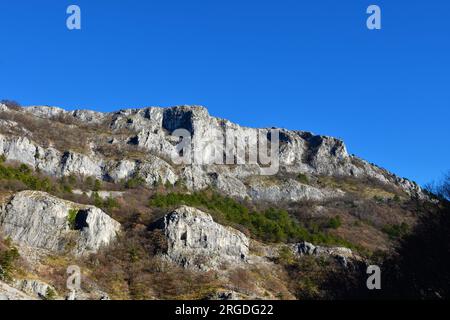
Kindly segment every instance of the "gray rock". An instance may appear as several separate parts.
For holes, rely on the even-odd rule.
[[[150,160],[139,164],[137,171],[137,175],[144,179],[147,185],[152,186],[158,183],[169,183],[173,185],[178,179],[177,175],[174,173],[174,169],[165,161],[154,156],[150,156]]]
[[[219,291],[208,296],[207,299],[210,300],[240,300],[239,297],[238,293],[234,291]]]
[[[343,267],[347,267],[349,261],[359,261],[363,258],[353,253],[351,249],[343,247],[332,247],[316,246],[308,242],[301,242],[296,244],[291,245],[291,250],[292,248],[294,254],[300,256],[310,255],[319,256],[329,256],[335,258]]]
[[[46,106],[28,106],[30,107],[23,108],[23,111],[30,113],[38,117],[43,118],[50,119],[59,116],[67,114],[69,114],[69,112],[64,110],[64,109],[58,107]]]
[[[223,226],[214,222],[210,215],[194,208],[183,206],[168,214],[158,223],[164,232],[168,245],[167,257],[172,261],[186,268],[201,269],[199,270],[219,269],[222,265],[231,264],[234,266],[241,263],[245,263],[249,254],[249,239],[242,233],[232,228]]]
[[[294,251],[299,254],[302,255],[313,255],[317,253],[316,248],[317,247],[308,242],[301,242],[301,243],[294,245]]]
[[[63,157],[61,163],[61,175],[64,176],[74,175],[95,177],[101,179],[103,178],[102,168],[103,164],[101,159],[92,159],[89,156],[81,154],[70,152],[66,152]]]
[[[0,282],[0,301],[11,300],[36,300],[35,298],[20,291],[1,281]]]
[[[297,202],[303,200],[322,200],[343,195],[343,193],[336,190],[334,191],[324,189],[320,189],[304,184],[292,179],[285,181],[267,181],[255,179],[249,183],[249,189],[248,193],[252,200],[263,201],[276,203],[281,201],[286,202]]]
[[[96,207],[80,205],[54,197],[44,192],[30,191],[23,191],[15,195],[0,215],[0,229],[18,243],[59,253],[69,251],[77,255],[81,255],[96,252],[100,247],[109,245],[115,238],[120,229],[120,224]],[[74,225],[69,222],[69,210],[75,210],[76,214]]]
[[[16,288],[29,295],[40,299],[46,299],[48,296],[49,292],[54,292],[52,293],[57,294],[56,289],[50,285],[42,281],[33,279],[25,279],[21,280],[17,280],[14,284]]]

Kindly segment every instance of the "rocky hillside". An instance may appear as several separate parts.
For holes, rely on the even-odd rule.
[[[195,165],[184,166],[174,165],[170,160],[176,152],[177,139],[170,134],[176,129],[185,129],[191,133],[193,142],[203,146],[219,132],[234,131],[237,140],[243,140],[257,129],[242,127],[228,121],[210,116],[205,108],[184,106],[168,108],[127,109],[112,113],[102,113],[80,110],[69,112],[59,108],[38,106],[20,109],[12,109],[3,104],[0,108],[0,152],[8,160],[21,162],[52,176],[59,177],[74,175],[90,176],[102,180],[118,183],[124,179],[139,178],[150,188],[159,182],[173,184],[180,182],[190,190],[201,190],[212,187],[229,196],[276,202],[283,201],[297,201],[305,199],[322,199],[336,196],[336,192],[312,183],[297,180],[298,174],[314,177],[325,175],[375,179],[381,183],[389,184],[412,196],[421,196],[420,188],[414,183],[396,176],[378,167],[348,154],[344,142],[338,139],[302,131],[292,131],[280,129],[280,141],[279,156],[280,168],[277,183],[268,183],[260,178],[261,169],[259,165]],[[213,155],[205,153],[203,163],[212,163]],[[269,129],[261,129],[264,134],[268,135]]]
[[[189,131],[193,144],[209,146],[218,134],[234,131],[236,141],[244,142],[251,136],[272,138],[272,129],[251,129],[211,116],[205,108],[185,106],[166,108],[153,107],[105,113],[84,110],[68,111],[53,107],[39,106],[23,108],[11,103],[0,104],[0,239],[0,298],[16,299],[29,297],[38,299],[71,298],[81,299],[254,298],[288,299],[310,297],[324,298],[331,294],[321,286],[334,267],[344,269],[364,265],[375,253],[388,251],[416,222],[420,209],[428,203],[428,197],[418,185],[348,153],[342,140],[308,132],[279,129],[279,170],[273,175],[264,175],[264,163],[216,164],[217,154],[204,149],[201,163],[179,164],[173,160],[179,153],[180,138],[172,136],[173,130],[182,129]],[[83,270],[82,289],[72,293],[65,287],[66,267],[77,264]]]

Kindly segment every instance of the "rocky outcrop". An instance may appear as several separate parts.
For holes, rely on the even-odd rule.
[[[278,181],[272,182],[274,181],[267,182],[255,179],[249,183],[249,195],[251,199],[258,201],[264,201],[276,203],[281,201],[286,202],[297,202],[303,200],[323,200],[329,198],[342,196],[343,192],[316,188],[299,182],[295,180],[291,179],[282,182]]]
[[[20,291],[1,281],[0,282],[0,301],[9,300],[36,300],[35,298],[31,296],[24,293],[24,292]]]
[[[100,151],[96,151],[99,144],[106,142],[95,136],[90,138],[90,154],[82,154],[69,150],[57,150],[51,146],[44,147],[33,142],[33,133],[0,134],[0,154],[5,155],[7,159],[22,162],[53,176],[84,175],[117,182],[135,177],[141,177],[147,185],[152,186],[160,182],[172,184],[180,180],[191,190],[201,190],[213,186],[229,196],[243,198],[247,197],[274,202],[285,200],[296,201],[307,199],[321,199],[336,195],[320,189],[302,185],[294,181],[282,182],[268,188],[260,185],[244,186],[244,178],[261,175],[263,168],[259,163],[232,165],[216,164],[215,160],[224,156],[216,137],[224,137],[226,132],[232,132],[235,140],[234,145],[244,145],[252,137],[271,136],[269,129],[256,129],[239,126],[229,121],[210,116],[205,108],[198,106],[181,106],[169,108],[154,107],[138,109],[127,109],[109,113],[102,113],[84,110],[68,111],[59,108],[34,106],[19,110],[3,106],[0,112],[7,113],[25,113],[30,116],[58,121],[62,117],[73,120],[73,125],[98,127],[101,123],[109,136],[105,139],[120,149],[132,145],[148,155],[140,159],[134,159],[132,154],[126,155],[117,161],[109,158]],[[329,175],[360,177],[369,177],[394,186],[415,197],[424,198],[424,194],[418,185],[394,175],[385,170],[349,154],[343,141],[339,139],[303,131],[294,131],[279,129],[279,146],[278,155],[281,172],[295,175],[299,173],[318,176]],[[177,152],[176,146],[180,139],[171,135],[175,129],[185,129],[190,133],[193,146],[201,151],[192,164],[174,165],[171,160]],[[5,119],[5,127],[15,123]]]
[[[36,298],[41,299],[56,298],[57,293],[55,288],[48,284],[42,281],[33,279],[24,279],[22,280],[17,280],[14,284],[16,288],[29,295]]]
[[[345,267],[347,267],[349,261],[360,261],[361,257],[353,253],[351,249],[343,247],[332,247],[316,246],[308,242],[301,242],[296,244],[291,245],[291,250],[292,248],[294,254],[300,256],[308,255],[321,256],[330,256],[335,258]]]
[[[42,249],[57,253],[71,252],[76,255],[81,255],[96,252],[100,247],[109,245],[115,238],[120,229],[120,224],[111,218],[101,210],[92,206],[86,206],[59,199],[43,192],[31,191],[24,191],[16,194],[0,214],[0,230],[19,244]]]
[[[224,265],[231,264],[235,266],[238,264],[245,263],[249,254],[249,239],[242,233],[232,228],[223,226],[213,221],[212,217],[208,214],[194,208],[183,206],[166,215],[155,225],[162,229],[167,240],[168,249],[166,255],[172,261],[186,268],[201,269],[201,270],[218,269]]]

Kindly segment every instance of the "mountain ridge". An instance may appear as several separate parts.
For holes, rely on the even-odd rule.
[[[268,132],[268,128],[258,129],[240,126],[228,120],[210,116],[207,109],[201,106],[178,106],[166,108],[156,107],[148,107],[140,109],[124,109],[114,112],[105,113],[87,110],[78,110],[68,111],[57,107],[35,106],[27,107],[20,110],[12,110],[4,105],[0,109],[7,113],[21,112],[35,117],[53,121],[65,117],[75,121],[74,125],[90,126],[106,125],[110,131],[109,142],[104,145],[115,146],[120,145],[125,146],[136,145],[142,152],[148,152],[160,160],[155,168],[145,164],[143,170],[149,173],[142,177],[149,184],[156,183],[158,179],[172,184],[181,179],[185,181],[189,189],[200,190],[208,186],[215,186],[231,196],[235,196],[234,187],[238,188],[240,194],[258,193],[261,187],[260,183],[249,189],[237,181],[252,176],[259,176],[261,169],[256,165],[245,165],[233,170],[226,166],[209,165],[206,169],[195,164],[181,172],[175,172],[170,161],[175,151],[174,138],[170,136],[170,132],[179,128],[188,129],[192,134],[192,141],[203,141],[213,134],[213,130],[223,131],[229,129],[235,130],[239,139],[243,140],[248,133],[257,130]],[[289,174],[336,175],[375,178],[381,182],[394,184],[409,194],[424,198],[422,190],[416,183],[404,178],[400,178],[384,169],[348,154],[345,144],[341,139],[323,135],[316,135],[308,131],[280,129],[280,171]],[[64,168],[63,162],[75,163],[81,159],[88,164],[83,168],[69,168],[65,173],[63,167],[61,175],[66,175],[72,173],[89,175],[114,180],[132,176],[138,169],[136,163],[128,162],[127,156],[113,164],[104,162],[101,166],[95,163],[104,156],[99,152],[79,153],[68,150],[56,150],[66,153],[65,158],[61,155],[59,161]],[[42,147],[33,141],[33,133],[31,133],[30,141],[17,142]],[[121,130],[125,130],[129,136],[117,138],[116,133]],[[44,148],[41,153],[50,153],[54,150]],[[166,173],[159,176],[154,170]],[[218,174],[218,178],[209,178],[213,174]],[[89,143],[96,144],[95,139],[90,139]],[[45,163],[40,165],[45,172]],[[109,165],[117,168],[103,168]],[[3,154],[9,154],[3,150]],[[153,163],[158,162],[155,158]]]

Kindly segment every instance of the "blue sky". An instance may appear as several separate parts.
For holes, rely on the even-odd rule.
[[[259,127],[274,126],[312,131],[316,133],[336,136],[345,140],[349,151],[405,177],[424,183],[437,179],[450,168],[450,23],[450,0],[402,1],[271,0],[147,0],[72,0],[0,1],[0,37],[2,44],[0,51],[0,98],[14,99],[25,105],[55,105],[70,109],[81,108],[109,111],[121,108],[161,105],[197,104],[207,106],[212,115],[226,118],[244,125]],[[369,31],[366,27],[366,8],[371,4],[380,5],[382,12],[382,31]],[[71,4],[78,4],[82,11],[82,31],[69,31],[66,27],[66,8]]]

